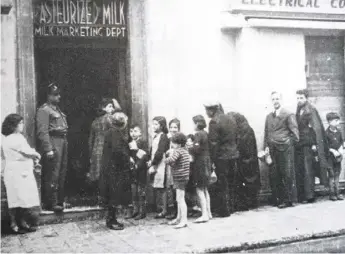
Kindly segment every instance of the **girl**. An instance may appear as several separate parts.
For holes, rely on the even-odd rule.
[[[166,218],[170,220],[175,219],[177,215],[177,204],[175,203],[176,197],[176,193],[174,189],[173,188],[173,180],[171,172],[171,168],[168,164],[166,168],[167,180],[167,186],[168,190],[167,191],[168,207],[171,208],[171,214],[169,214]],[[176,133],[180,131],[180,120],[176,118],[173,118],[169,123],[169,132],[168,136],[170,143],[169,147],[171,150],[171,139]]]
[[[101,177],[101,185],[100,183],[102,197],[108,209],[108,215],[106,219],[106,225],[109,229],[116,230],[120,230],[124,229],[124,225],[117,221],[116,208],[121,205],[122,206],[128,207],[131,201],[131,182],[130,159],[130,152],[128,143],[127,122],[127,117],[123,112],[118,112],[110,117],[111,123],[111,127],[105,135],[104,152],[103,150]]]
[[[208,140],[208,134],[204,129],[206,126],[206,121],[202,115],[198,115],[193,117],[193,121],[195,125],[195,133],[193,143],[190,147],[189,150],[193,158],[193,170],[192,174],[193,182],[195,185],[197,194],[201,208],[202,216],[195,220],[196,223],[202,223],[207,221],[212,218],[211,210],[210,205],[210,198],[208,190],[209,179],[211,174],[211,161],[209,153]]]
[[[153,132],[154,132],[150,154],[151,159],[147,164],[149,169],[149,173],[153,179],[153,188],[155,189],[157,201],[160,200],[159,205],[160,211],[155,218],[160,219],[165,217],[167,213],[167,200],[166,179],[166,173],[165,154],[169,149],[169,140],[167,136],[168,131],[167,126],[166,118],[162,116],[158,116],[153,119]]]
[[[175,228],[182,228],[187,226],[187,206],[185,200],[185,189],[189,179],[190,167],[190,155],[185,147],[187,139],[185,135],[181,133],[176,133],[172,138],[171,142],[173,150],[169,153],[170,157],[166,159],[166,163],[171,166],[174,184],[174,188],[176,189],[176,198],[178,209],[177,218],[169,223],[169,225],[176,225]]]
[[[6,163],[4,173],[4,181],[6,189],[10,218],[10,225],[13,233],[19,234],[36,231],[35,225],[28,225],[28,224],[24,215],[29,213],[30,208],[41,206],[40,205],[38,190],[36,180],[33,172],[34,168],[34,160],[37,164],[41,157],[40,154],[30,147],[22,133],[24,128],[23,118],[17,114],[10,114],[5,119],[2,125],[2,133],[5,137],[3,141],[3,151]]]

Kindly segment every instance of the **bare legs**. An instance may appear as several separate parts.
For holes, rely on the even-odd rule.
[[[174,220],[168,223],[170,225],[176,225],[175,227],[176,229],[186,227],[187,225],[187,206],[185,200],[185,190],[181,189],[176,189],[177,208],[177,218]]]
[[[210,219],[212,218],[211,210],[210,205],[210,198],[207,187],[201,187],[203,188],[198,188],[196,189],[199,200],[201,206],[202,216],[195,220],[196,223],[201,223],[206,222]]]

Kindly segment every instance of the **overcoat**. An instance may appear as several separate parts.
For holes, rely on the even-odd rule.
[[[4,138],[2,146],[5,159],[4,181],[6,189],[8,206],[10,208],[15,208],[19,207],[24,208],[29,208],[37,206],[40,206],[38,190],[36,180],[33,173],[34,167],[33,159],[32,159],[25,155],[32,155],[35,151],[35,150],[31,148],[22,134],[11,134]]]

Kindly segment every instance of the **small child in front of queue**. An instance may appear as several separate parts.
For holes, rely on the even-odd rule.
[[[339,185],[339,178],[341,171],[341,162],[343,158],[344,151],[345,145],[344,139],[339,129],[340,116],[336,113],[332,112],[326,115],[326,118],[329,124],[329,126],[326,131],[326,135],[331,155],[329,161],[330,161],[329,178],[330,200],[334,201],[339,200],[344,200],[343,196],[340,194]]]
[[[177,218],[167,224],[171,225],[175,225],[175,229],[183,228],[187,226],[187,206],[185,200],[185,189],[189,180],[190,168],[190,157],[188,152],[185,146],[187,141],[186,136],[182,133],[178,132],[173,136],[171,140],[172,152],[166,160],[165,159],[166,164],[171,166],[173,178],[174,186],[176,190],[176,198],[178,211],[177,214]]]
[[[138,220],[142,219],[146,217],[146,192],[147,172],[148,150],[148,146],[147,141],[143,139],[142,134],[142,130],[138,124],[131,125],[131,136],[132,140],[129,145],[130,149],[131,160],[133,163],[133,171],[132,178],[133,176],[132,189],[132,197],[134,209],[131,218]]]

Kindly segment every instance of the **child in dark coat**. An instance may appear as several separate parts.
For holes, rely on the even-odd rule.
[[[339,185],[339,178],[341,171],[341,162],[343,158],[344,151],[345,145],[344,140],[340,131],[339,126],[340,116],[336,113],[331,112],[326,115],[327,120],[330,125],[326,131],[326,135],[331,155],[329,159],[330,165],[328,172],[329,178],[330,200],[334,201],[339,200],[344,200],[343,196],[340,194]]]
[[[146,217],[146,193],[147,173],[148,167],[147,169],[148,153],[148,146],[147,141],[143,139],[141,129],[139,125],[132,125],[132,136],[133,140],[129,143],[130,149],[130,154],[132,159],[134,163],[133,171],[132,194],[134,209],[132,216],[135,220],[139,220]]]

